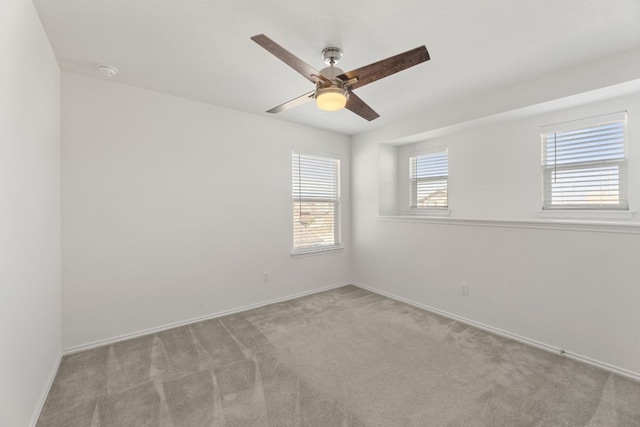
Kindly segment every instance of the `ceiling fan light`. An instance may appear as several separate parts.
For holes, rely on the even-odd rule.
[[[336,111],[342,109],[346,106],[347,98],[345,90],[337,87],[330,87],[318,89],[315,96],[317,105],[320,109],[327,111]]]

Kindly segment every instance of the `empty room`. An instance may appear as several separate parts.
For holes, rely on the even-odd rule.
[[[638,0],[469,0],[340,2],[112,0],[4,0],[0,18],[0,427],[221,427],[640,426],[640,6]]]

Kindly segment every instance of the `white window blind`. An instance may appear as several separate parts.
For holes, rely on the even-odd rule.
[[[292,156],[293,196],[293,252],[309,252],[340,247],[339,221],[340,205],[340,161],[336,156],[299,153],[294,151]]]
[[[427,154],[413,156],[409,158],[410,184],[410,209],[431,208],[448,208],[448,151],[445,149]]]
[[[624,113],[616,113],[608,115],[554,126],[555,129],[543,128],[542,137],[543,205],[543,209],[628,209],[627,170],[625,127],[626,118]]]

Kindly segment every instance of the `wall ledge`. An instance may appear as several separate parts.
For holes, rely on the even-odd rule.
[[[488,227],[555,230],[609,233],[636,234],[640,234],[640,223],[604,221],[560,220],[511,219],[482,218],[442,217],[396,216],[379,216],[377,221],[386,222],[423,223],[437,225],[446,225]]]

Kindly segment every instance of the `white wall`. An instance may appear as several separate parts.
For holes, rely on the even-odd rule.
[[[349,138],[271,118],[248,114],[74,74],[63,73],[62,131],[63,137],[62,169],[63,261],[63,348],[70,348],[320,288],[350,281]],[[341,155],[343,195],[343,252],[292,259],[291,150],[295,147],[332,152]],[[263,283],[263,271],[271,273],[270,283]]]
[[[26,0],[3,1],[0,18],[0,135],[0,423],[4,426],[25,426],[34,422],[61,353],[60,292],[60,73],[52,51],[32,3]]]
[[[380,174],[389,169],[389,147],[378,148],[389,128],[356,137],[352,149],[352,214],[355,281],[457,316],[552,346],[640,375],[640,342],[638,338],[640,284],[640,239],[639,228],[605,229],[585,226],[579,232],[537,222],[541,204],[540,147],[539,130],[542,125],[628,109],[630,189],[632,209],[640,209],[640,95],[635,94],[493,124],[451,132],[418,145],[422,147],[447,145],[449,149],[449,190],[450,218],[422,221],[387,221],[377,215],[389,212],[389,186],[385,184],[379,201],[379,182],[388,182]],[[469,284],[470,296],[460,294],[461,283]],[[640,213],[626,223],[638,226]],[[484,221],[465,221],[464,218],[479,218]],[[407,149],[398,147],[398,156]]]

